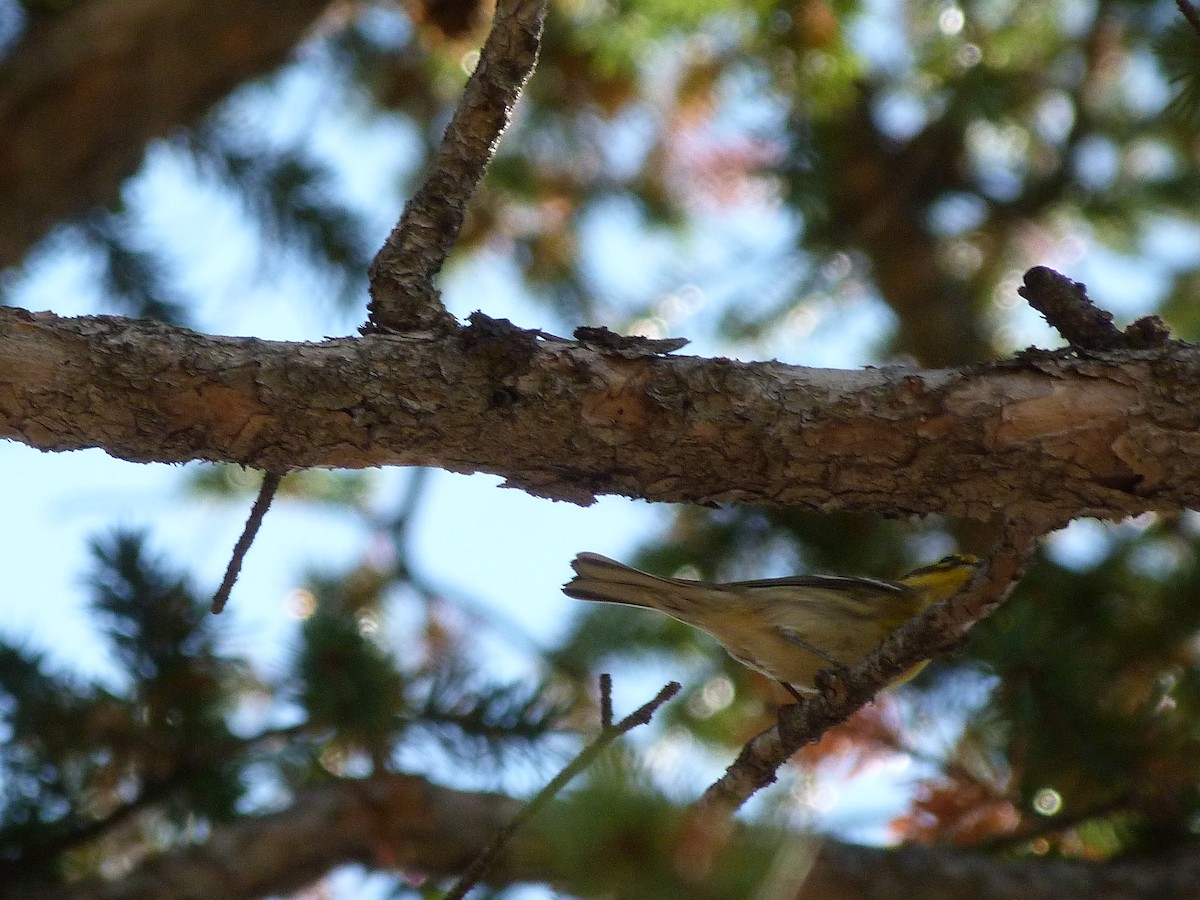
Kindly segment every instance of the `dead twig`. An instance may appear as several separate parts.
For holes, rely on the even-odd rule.
[[[471,864],[445,896],[444,900],[460,900],[480,881],[514,835],[524,825],[578,774],[588,767],[608,745],[637,726],[648,724],[658,708],[678,693],[681,687],[678,682],[671,682],[662,688],[654,698],[618,722],[612,723],[611,677],[605,673],[600,679],[602,720],[601,730],[594,740],[589,744],[539,792],[529,802],[495,837],[484,850]]]
[[[1074,348],[1086,351],[1099,351],[1123,349],[1145,349],[1163,345],[1170,338],[1169,330],[1158,316],[1144,317],[1130,324],[1122,333],[1112,323],[1112,314],[1096,306],[1087,296],[1085,284],[1074,281],[1047,267],[1038,266],[1026,271],[1023,286],[1017,290]]]
[[[212,614],[219,614],[223,611],[238,576],[245,557],[253,542],[282,480],[282,474],[267,471],[264,475],[258,494],[249,514],[242,533],[235,545],[223,580],[212,600],[211,609]]]

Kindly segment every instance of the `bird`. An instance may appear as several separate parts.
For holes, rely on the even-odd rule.
[[[981,561],[970,555],[956,554],[912,571],[895,581],[840,575],[803,575],[770,579],[718,583],[654,576],[594,552],[578,553],[571,565],[576,575],[563,588],[564,594],[575,599],[654,609],[713,636],[736,661],[775,680],[799,700],[815,690],[816,673],[824,668],[843,669],[862,660],[899,626],[934,603],[949,598],[970,580]],[[916,675],[926,663],[922,662],[895,680],[898,684]]]

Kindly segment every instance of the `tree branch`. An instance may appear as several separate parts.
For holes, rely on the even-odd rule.
[[[963,591],[905,624],[864,660],[840,674],[824,672],[817,677],[820,693],[799,703],[781,708],[778,724],[750,740],[719,780],[710,786],[694,806],[699,815],[727,819],[756,791],[775,781],[777,769],[804,745],[817,741],[831,727],[840,724],[911,667],[958,644],[974,623],[998,607],[1023,567],[1035,536],[1009,527],[995,553],[989,558],[986,571],[979,573]]]
[[[337,780],[296,791],[286,811],[213,826],[208,841],[151,858],[113,880],[91,879],[62,887],[38,890],[12,883],[0,885],[0,898],[11,900],[179,900],[206,897],[241,900],[296,891],[338,866],[357,862],[373,869],[414,871],[433,876],[459,873],[483,848],[491,835],[522,808],[521,802],[499,794],[453,791],[414,776],[388,773],[360,780]],[[863,847],[826,839],[818,851],[799,897],[803,900],[905,900],[912,897],[941,900],[966,896],[987,900],[1122,900],[1129,897],[1167,896],[1180,900],[1200,899],[1200,855],[1192,848],[1181,853],[1103,864],[1066,860],[1011,860],[954,848],[906,847],[892,849]],[[573,880],[562,859],[547,850],[547,836],[535,826],[518,836],[487,877],[494,886],[526,882],[550,883],[570,892]]]
[[[0,269],[19,263],[31,245],[57,224],[117,200],[121,183],[136,170],[148,142],[198,118],[233,87],[278,66],[329,4],[329,0],[162,0],[132,3],[127,0],[91,0],[87,3],[57,4],[62,10],[36,24],[0,63],[0,204]]]
[[[369,275],[372,298],[365,332],[448,332],[456,326],[453,318],[443,307],[433,281],[454,246],[465,217],[467,204],[492,158],[523,87],[537,60],[546,0],[499,0],[489,35],[433,161],[432,168],[406,206],[403,215],[370,266]]]
[[[1144,349],[1163,345],[1169,338],[1169,330],[1158,316],[1150,316],[1137,320],[1120,333],[1113,324],[1111,313],[1096,307],[1088,297],[1084,283],[1075,282],[1048,267],[1038,266],[1027,271],[1018,292],[1036,310],[1075,348],[1088,351],[1099,351],[1123,349]]]
[[[298,790],[286,811],[214,827],[208,841],[150,859],[118,880],[106,881],[94,879],[55,890],[0,893],[7,900],[156,900],[190,900],[197,897],[219,897],[225,900],[249,900],[268,895],[288,894],[311,883],[336,866],[356,862],[379,869],[414,868],[429,874],[452,874],[464,869],[495,830],[520,811],[521,803],[503,795],[449,791],[412,775],[383,774],[360,780],[333,780],[323,785]],[[539,872],[514,865],[499,873],[506,880],[537,880]],[[538,858],[527,847],[520,848],[527,857]]]
[[[986,521],[1000,508],[1008,518],[1047,530],[1084,515],[1120,518],[1148,511],[1200,507],[1200,478],[1194,476],[1200,441],[1200,353],[1179,341],[1151,350],[1086,355],[1039,352],[961,371],[890,368],[842,371],[608,350],[525,332],[477,317],[473,325],[443,339],[385,335],[302,344],[200,335],[184,329],[111,317],[65,318],[0,307],[0,435],[50,452],[96,446],[129,461],[231,461],[274,472],[313,466],[356,468],[386,465],[431,465],[458,472],[491,471],[532,494],[585,503],[604,492],[668,502],[767,502],[827,510],[854,509],[898,517],[934,512]]]
[[[1196,34],[1200,38],[1200,12],[1195,5],[1187,0],[1176,0],[1176,5]]]

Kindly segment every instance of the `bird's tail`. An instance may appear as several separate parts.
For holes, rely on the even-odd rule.
[[[647,608],[661,608],[663,592],[677,588],[673,581],[657,577],[630,567],[602,555],[586,552],[578,555],[571,564],[577,575],[562,588],[567,596],[577,599],[621,604]]]

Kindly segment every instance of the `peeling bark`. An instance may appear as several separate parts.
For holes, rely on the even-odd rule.
[[[305,344],[206,336],[184,329],[111,317],[68,318],[0,309],[0,435],[50,452],[99,446],[118,458],[141,462],[227,461],[279,472],[306,467],[435,466],[458,472],[492,472],[534,495],[585,503],[606,492],[666,502],[754,502],[871,511],[892,516],[937,513],[986,520],[999,511],[1045,531],[1083,515],[1110,518],[1200,505],[1200,353],[1186,344],[1081,357],[1068,352],[1042,353],[962,370],[884,368],[847,371],[610,351],[476,318],[473,325],[443,337],[376,335]]]

